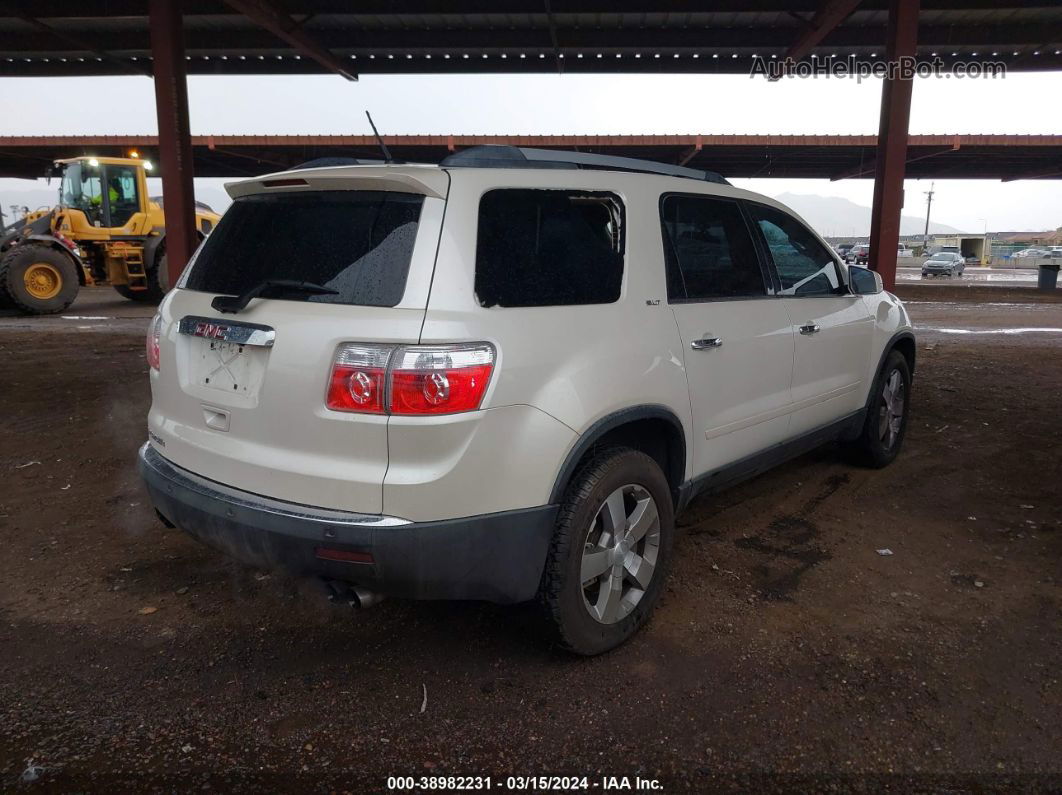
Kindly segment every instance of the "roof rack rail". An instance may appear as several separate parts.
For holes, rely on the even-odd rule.
[[[731,184],[718,173],[675,165],[633,158],[560,150],[552,150],[501,145],[477,145],[448,156],[439,163],[445,167],[493,168],[591,169],[639,172],[686,178],[727,185]]]

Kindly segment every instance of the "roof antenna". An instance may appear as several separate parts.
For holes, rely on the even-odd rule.
[[[365,112],[373,132],[383,153],[385,163],[389,164],[393,162],[393,159],[388,148],[379,133],[372,119],[370,112],[367,109]]]

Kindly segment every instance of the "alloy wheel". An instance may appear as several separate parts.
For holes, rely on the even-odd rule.
[[[628,484],[613,491],[604,502],[587,529],[582,557],[580,578],[584,605],[594,620],[604,624],[614,624],[628,616],[645,594],[655,573],[660,546],[660,520],[656,503],[648,491],[640,485]]]
[[[905,386],[903,378],[899,370],[895,368],[884,382],[881,395],[881,402],[879,410],[879,439],[887,450],[892,448],[900,434],[902,427],[905,408]]]

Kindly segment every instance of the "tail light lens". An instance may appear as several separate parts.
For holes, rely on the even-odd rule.
[[[349,412],[410,415],[446,414],[476,410],[480,405],[490,380],[494,364],[494,347],[487,343],[423,346],[380,346],[353,343],[341,346],[337,352],[330,378],[326,403],[329,409]]]
[[[391,414],[439,414],[469,411],[478,409],[491,377],[494,361],[494,351],[491,345],[478,343],[469,345],[415,346],[399,348],[395,353],[392,365],[390,407]]]
[[[332,368],[326,403],[329,409],[340,411],[383,414],[386,406],[385,394],[387,366],[393,348],[389,346],[346,344],[338,349]]]
[[[146,337],[146,357],[150,368],[158,371],[160,368],[160,342],[162,319],[160,315],[156,315],[149,325]]]

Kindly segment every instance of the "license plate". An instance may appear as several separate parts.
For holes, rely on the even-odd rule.
[[[264,375],[267,359],[276,335],[272,328],[256,324],[186,315],[179,323],[179,333],[191,337],[191,378],[197,385],[231,395],[255,398]]]
[[[264,358],[268,353],[263,349],[238,343],[204,339],[196,339],[194,343],[192,362],[193,380],[200,386],[232,395],[256,396],[265,368]]]

